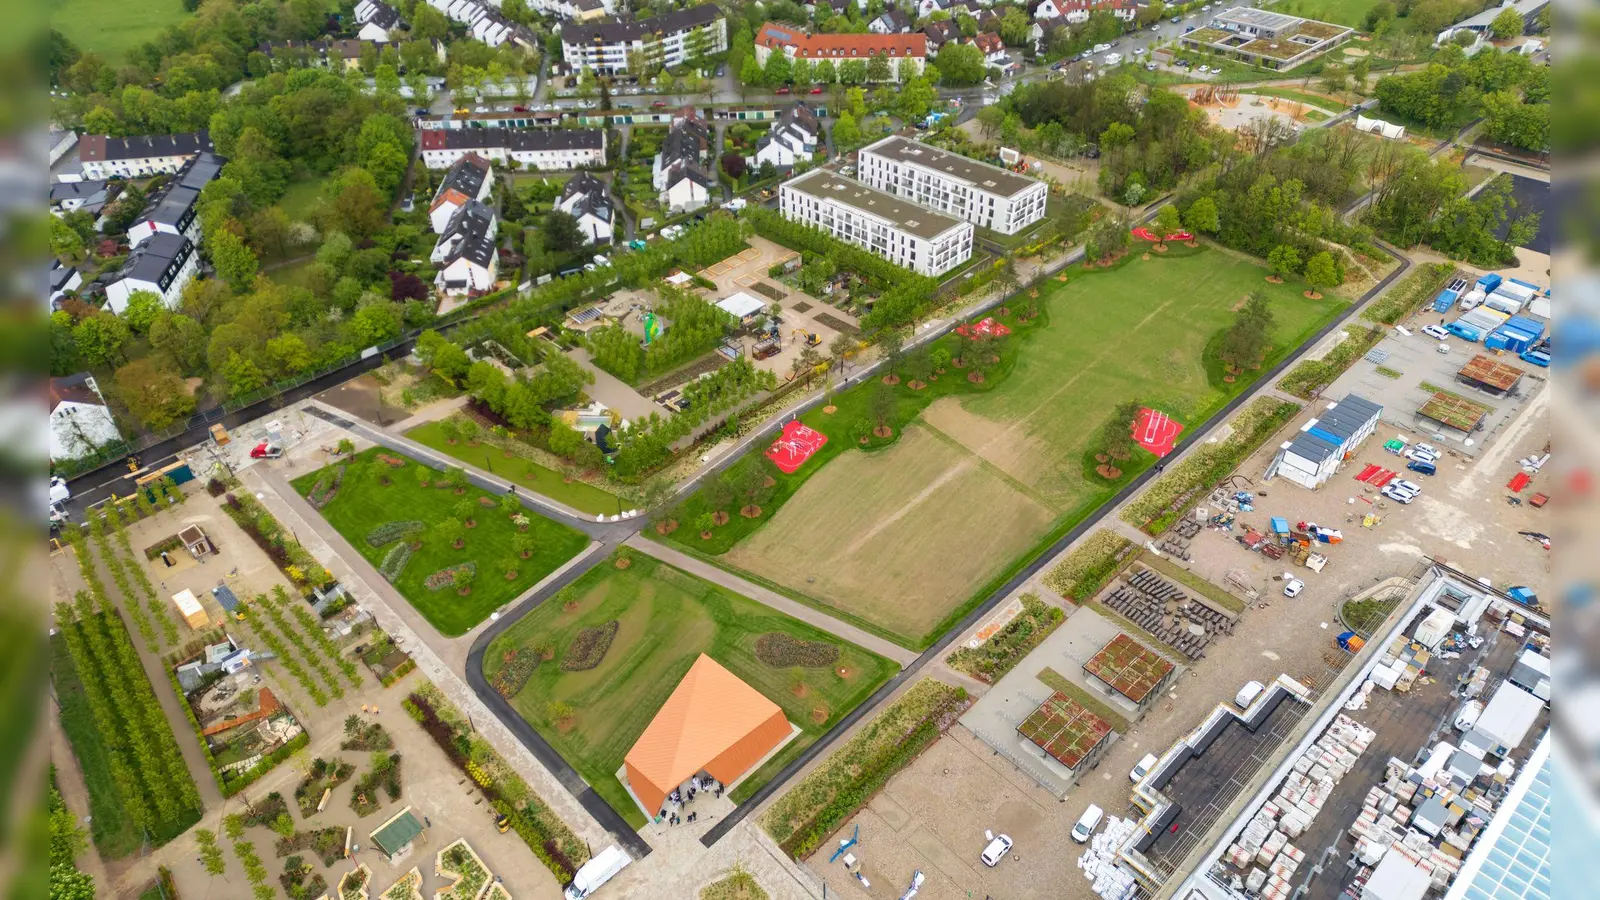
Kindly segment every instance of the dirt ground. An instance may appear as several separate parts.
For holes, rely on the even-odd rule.
[[[822,601],[910,639],[920,638],[1005,564],[1025,551],[1054,518],[1055,512],[1018,491],[983,462],[927,427],[913,424],[898,443],[879,453],[846,453],[809,480],[768,523],[728,553],[731,563],[781,583],[792,585]],[[807,547],[803,557],[794,552],[796,547]]]
[[[1548,419],[1536,403],[1475,462],[1448,458],[1437,476],[1426,480],[1424,496],[1406,508],[1391,504],[1371,531],[1343,521],[1359,485],[1351,479],[1357,462],[1391,460],[1375,438],[1331,485],[1316,493],[1275,483],[1246,520],[1265,525],[1268,515],[1318,519],[1344,529],[1345,541],[1329,549],[1330,563],[1320,574],[1248,553],[1224,533],[1203,530],[1193,545],[1194,562],[1181,564],[1206,577],[1219,580],[1228,569],[1247,570],[1263,591],[1263,599],[1245,613],[1234,633],[1211,645],[1205,658],[1190,666],[1059,803],[960,724],[887,785],[865,810],[844,825],[806,865],[842,897],[891,899],[899,895],[914,870],[922,869],[928,880],[918,898],[960,900],[968,896],[1026,896],[1046,884],[1059,886],[1054,897],[1088,900],[1094,896],[1076,865],[1082,849],[1064,836],[1089,803],[1099,804],[1109,814],[1126,815],[1130,809],[1127,771],[1147,752],[1162,752],[1217,704],[1227,702],[1244,682],[1286,675],[1301,678],[1326,677],[1324,655],[1341,629],[1337,613],[1344,600],[1384,578],[1409,572],[1425,552],[1489,578],[1495,585],[1526,584],[1541,592],[1550,587],[1548,552],[1517,534],[1519,530],[1551,531],[1545,511],[1507,505],[1503,485],[1517,469],[1517,459],[1540,450],[1548,438]],[[826,859],[839,839],[860,823],[862,842],[856,853],[872,886],[867,888]],[[995,870],[979,864],[984,829],[1008,832],[1016,841],[1015,849]],[[1284,598],[1274,577],[1287,567],[1308,582],[1296,599]],[[1246,463],[1239,472],[1256,478],[1270,459],[1270,448]],[[1065,631],[1094,620],[1077,614],[1060,626]],[[1020,589],[1048,593],[1040,583]]]

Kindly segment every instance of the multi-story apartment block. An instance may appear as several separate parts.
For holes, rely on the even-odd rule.
[[[601,75],[630,73],[630,65],[652,67],[677,67],[698,56],[707,56],[728,51],[727,24],[718,6],[707,4],[637,21],[572,25],[563,26],[561,34],[564,62],[575,70],[590,69]]]
[[[1044,216],[1048,190],[1043,182],[956,154],[895,135],[863,148],[859,154],[858,177],[871,187],[901,196],[1002,234],[1014,234]]]
[[[495,163],[504,164],[513,161],[530,170],[567,170],[591,166],[600,167],[606,163],[605,132],[598,129],[544,129],[475,128],[471,129],[424,129],[420,135],[422,158],[426,167],[432,169],[447,169],[469,153],[475,153]]]
[[[94,181],[115,177],[136,178],[176,172],[191,156],[214,149],[207,130],[192,133],[115,138],[104,135],[84,135],[79,142],[84,179]]]
[[[916,273],[934,277],[966,261],[972,255],[974,227],[965,222],[818,168],[780,186],[780,211],[785,217],[823,229],[839,239],[868,250]]]
[[[789,25],[769,22],[763,25],[755,38],[755,59],[762,67],[773,52],[782,52],[791,59],[804,59],[814,64],[826,60],[837,66],[855,60],[869,63],[875,57],[884,57],[889,64],[888,82],[901,81],[902,66],[907,65],[918,75],[922,72],[929,54],[928,37],[922,33],[902,34],[812,34]]]

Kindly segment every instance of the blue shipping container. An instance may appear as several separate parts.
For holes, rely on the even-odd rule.
[[[1494,332],[1486,338],[1484,343],[1486,348],[1492,350],[1503,350],[1508,349],[1508,340],[1507,336],[1500,332]]]
[[[1449,311],[1459,297],[1458,292],[1447,288],[1442,291],[1436,299],[1433,305],[1433,310],[1441,313]]]
[[[1452,334],[1464,340],[1476,343],[1483,339],[1483,335],[1481,331],[1471,326],[1458,321],[1449,324],[1446,330]]]
[[[1543,335],[1545,327],[1543,323],[1526,316],[1513,316],[1503,323],[1498,330],[1514,330],[1519,332],[1531,334],[1536,338]]]
[[[1477,282],[1478,287],[1483,290],[1486,294],[1491,292],[1502,283],[1502,276],[1491,273],[1483,276]]]

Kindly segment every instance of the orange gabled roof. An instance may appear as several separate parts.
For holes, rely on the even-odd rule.
[[[457,206],[465,205],[470,199],[460,191],[454,188],[447,188],[435,201],[430,208],[430,212],[437,210],[440,206],[447,202]]]
[[[631,787],[647,809],[657,810],[668,793],[733,750],[741,750],[735,755],[753,762],[787,737],[789,726],[780,707],[705,654],[701,654],[625,757]],[[750,738],[758,738],[759,746],[747,746]],[[729,781],[722,773],[712,773]]]

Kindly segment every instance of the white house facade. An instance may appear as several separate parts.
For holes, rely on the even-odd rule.
[[[200,243],[200,226],[197,211],[200,194],[206,185],[218,177],[227,160],[213,153],[203,152],[189,159],[174,176],[148,197],[146,206],[140,217],[129,229],[128,236],[130,247],[136,247],[156,234],[163,233],[186,237],[196,244]]]
[[[1003,234],[1015,234],[1043,217],[1049,190],[1043,182],[956,154],[894,135],[860,150],[857,176],[866,184]]]
[[[93,377],[86,372],[71,376],[51,379],[49,383],[50,407],[50,435],[49,452],[51,460],[70,460],[88,455],[97,449],[120,440],[121,435]]]
[[[817,148],[822,132],[815,112],[804,102],[798,101],[784,112],[769,131],[757,143],[756,153],[751,157],[751,165],[770,164],[778,168],[790,168],[798,161],[811,159]]]
[[[606,161],[605,131],[597,129],[538,129],[472,128],[468,129],[425,129],[420,134],[421,153],[424,164],[429,169],[448,169],[469,153],[475,153],[494,163],[505,164],[515,161],[524,169],[550,171],[603,166]]]
[[[920,275],[936,276],[966,261],[972,255],[974,227],[967,223],[818,168],[780,186],[780,210],[783,216],[824,230],[846,242],[856,245]]]
[[[769,22],[763,25],[755,39],[755,59],[762,67],[773,52],[782,52],[791,59],[804,59],[814,63],[827,59],[836,66],[854,60],[870,63],[874,57],[885,57],[889,64],[889,82],[898,82],[901,78],[903,65],[909,64],[913,72],[920,76],[929,54],[927,37],[922,33],[902,34],[811,34],[789,25]]]
[[[114,177],[137,178],[176,172],[191,156],[214,149],[207,130],[192,133],[115,138],[104,135],[85,135],[79,141],[84,180],[103,180]]]
[[[439,266],[435,281],[436,288],[447,294],[470,294],[492,290],[498,271],[498,255],[494,244],[499,228],[494,211],[475,199],[458,209],[440,236],[430,256],[430,261]]]
[[[429,209],[430,224],[433,231],[442,234],[457,211],[469,202],[486,200],[491,193],[493,181],[491,163],[481,155],[468,152],[454,163],[441,181]]]
[[[555,206],[572,215],[590,242],[597,245],[611,243],[614,236],[614,211],[607,185],[598,178],[586,172],[581,172],[568,180]]]
[[[176,308],[183,290],[198,271],[198,254],[194,243],[186,237],[162,232],[150,237],[133,250],[106,289],[106,308],[119,315],[127,308],[129,296],[139,291],[149,291],[159,296],[167,308]]]
[[[1080,24],[1086,22],[1093,12],[1102,11],[1108,12],[1115,18],[1122,21],[1133,21],[1145,4],[1133,0],[1042,0],[1034,7],[1033,16],[1036,21],[1050,23]]]

